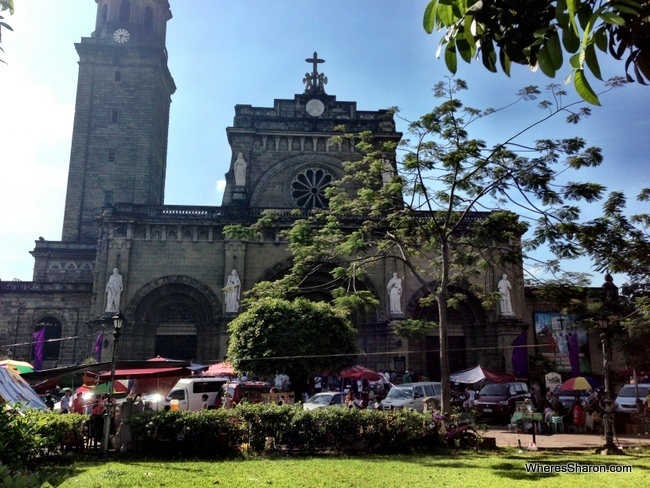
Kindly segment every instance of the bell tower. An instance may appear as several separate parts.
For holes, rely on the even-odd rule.
[[[164,201],[169,115],[171,97],[176,88],[167,64],[166,37],[166,25],[172,16],[168,0],[96,0],[97,8],[95,30],[89,38],[84,38],[75,46],[80,58],[74,123],[62,240],[70,242],[95,243],[98,235],[96,220],[103,206],[114,203],[127,203],[161,205]]]

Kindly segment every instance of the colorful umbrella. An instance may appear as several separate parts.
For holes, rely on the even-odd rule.
[[[118,380],[116,380],[113,385],[113,394],[128,393],[128,387]],[[109,391],[109,382],[105,382],[100,384],[93,389],[93,393],[99,394],[108,393]]]
[[[341,372],[341,376],[345,378],[349,378],[357,380],[362,379],[370,381],[378,381],[385,378],[382,375],[360,365],[356,365]]]
[[[18,361],[10,359],[0,361],[0,366],[11,366],[20,373],[29,373],[34,372],[33,366],[29,363],[22,361]]]
[[[210,366],[204,371],[201,374],[201,376],[235,376],[236,374],[233,367],[230,362],[220,362],[222,363],[217,363]]]
[[[592,378],[579,376],[566,381],[560,386],[559,390],[567,391],[584,390],[590,390],[598,388],[602,386],[602,384],[596,380]]]

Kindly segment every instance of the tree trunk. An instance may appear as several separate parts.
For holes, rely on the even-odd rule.
[[[449,250],[446,242],[443,240],[441,247],[442,255],[441,264],[442,264],[440,288],[436,293],[439,311],[439,335],[441,384],[441,409],[443,413],[451,413],[451,407],[450,370],[448,344],[448,312],[447,305],[449,278]]]

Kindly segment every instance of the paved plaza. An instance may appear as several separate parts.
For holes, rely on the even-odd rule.
[[[536,444],[539,449],[556,449],[579,450],[594,449],[604,444],[604,440],[600,434],[596,433],[560,433],[551,435],[536,435]],[[525,449],[533,438],[532,434],[527,434],[512,432],[505,426],[491,426],[489,431],[484,435],[487,437],[492,437],[496,438],[496,444],[498,448],[512,447],[518,447],[520,443]],[[650,435],[646,434],[621,434],[615,436],[615,444],[624,449],[629,449],[641,446],[650,446]]]

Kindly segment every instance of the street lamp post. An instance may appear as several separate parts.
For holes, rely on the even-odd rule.
[[[611,344],[609,334],[609,320],[607,313],[611,306],[616,304],[618,297],[618,287],[614,285],[612,277],[608,272],[605,277],[605,283],[601,286],[605,293],[605,297],[599,323],[601,331],[600,337],[602,345],[605,398],[605,413],[603,418],[605,439],[605,444],[597,450],[602,454],[623,454],[622,450],[614,443],[614,421],[613,416],[610,383],[611,353]]]
[[[116,351],[120,336],[124,320],[122,315],[119,311],[110,318],[114,329],[113,334],[113,338],[114,336],[111,364],[111,374],[109,382],[108,395],[108,399],[105,408],[102,445],[102,452],[107,454],[109,447],[111,425],[115,412],[115,406],[113,401],[113,397],[116,363]]]

